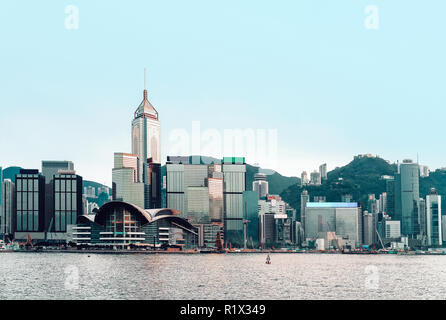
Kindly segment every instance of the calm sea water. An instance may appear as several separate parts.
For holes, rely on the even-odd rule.
[[[0,299],[446,299],[446,256],[349,255],[303,254],[271,254],[272,265],[265,264],[266,255],[261,254],[191,255],[140,255],[130,254],[120,255],[98,254],[54,253],[0,253]]]

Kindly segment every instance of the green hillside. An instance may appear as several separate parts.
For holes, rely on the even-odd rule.
[[[309,193],[311,202],[314,196],[326,196],[328,201],[341,201],[342,195],[349,194],[353,195],[353,201],[359,202],[366,206],[368,194],[374,194],[378,198],[379,194],[386,191],[386,184],[385,180],[380,178],[384,175],[394,176],[397,170],[397,166],[386,161],[380,158],[365,158],[355,159],[347,165],[329,172],[327,181],[320,186],[306,186],[303,188],[296,183],[289,187],[281,193],[282,198],[294,208],[300,211],[300,194],[305,188]],[[429,192],[431,188],[436,188],[439,194],[443,196],[446,195],[446,171],[442,170],[437,170],[430,173],[429,177],[420,178],[420,197],[424,198]],[[442,211],[446,213],[446,201],[442,201]]]
[[[272,174],[267,175],[268,186],[270,194],[281,194],[284,190],[293,185],[300,183],[300,178],[294,177],[287,177],[280,174],[276,172]],[[246,184],[247,190],[252,190],[252,184],[254,180],[254,175],[259,172],[264,172],[261,168],[247,164]]]
[[[314,196],[326,196],[328,202],[336,202],[341,201],[342,195],[349,194],[353,195],[353,200],[364,204],[366,203],[368,194],[374,194],[377,196],[381,193],[386,191],[386,181],[380,177],[387,175],[393,176],[396,171],[396,165],[390,164],[386,161],[380,158],[373,158],[365,157],[363,158],[356,158],[351,162],[345,166],[330,171],[327,175],[327,180],[320,186],[308,186],[302,187],[297,184],[292,185],[281,193],[282,198],[294,208],[300,211],[300,194],[304,189],[308,191],[312,202]]]

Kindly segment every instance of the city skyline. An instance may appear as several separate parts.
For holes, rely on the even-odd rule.
[[[349,163],[353,155],[367,153],[378,154],[391,162],[419,156],[421,163],[433,169],[445,166],[445,151],[431,146],[441,145],[444,92],[441,87],[444,65],[440,63],[446,47],[436,39],[441,38],[441,29],[433,23],[443,23],[441,6],[411,7],[401,0],[388,3],[376,1],[381,23],[376,31],[364,27],[368,2],[346,3],[327,3],[325,8],[311,2],[268,4],[230,2],[223,6],[205,2],[168,4],[152,2],[142,2],[124,7],[104,2],[76,1],[79,12],[79,29],[65,29],[66,4],[28,2],[28,10],[13,2],[4,4],[0,21],[0,33],[8,50],[0,51],[0,60],[5,62],[0,83],[2,88],[0,122],[0,143],[2,168],[15,165],[25,168],[40,168],[41,160],[69,160],[76,163],[77,172],[87,179],[111,185],[110,170],[113,166],[113,151],[128,149],[130,130],[128,119],[139,103],[143,85],[142,69],[148,67],[148,98],[162,115],[162,164],[169,154],[169,134],[178,127],[191,133],[193,121],[200,121],[201,129],[278,129],[277,167],[270,168],[284,175],[299,177],[302,171],[311,172],[326,162],[329,170]]]

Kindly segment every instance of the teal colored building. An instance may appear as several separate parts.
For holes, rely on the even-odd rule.
[[[419,165],[411,160],[405,160],[400,164],[398,172],[395,176],[395,209],[394,220],[401,220],[401,231],[402,235],[414,238],[419,234],[420,230],[418,221],[419,203],[420,196],[419,193]]]
[[[259,236],[259,226],[258,203],[258,198],[259,196],[257,191],[244,191],[243,194],[244,219],[247,220],[246,226],[246,230],[247,248],[254,249],[260,247]]]

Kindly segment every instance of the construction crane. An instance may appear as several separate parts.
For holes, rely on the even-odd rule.
[[[384,249],[385,249],[383,242],[379,233],[376,227],[375,230],[377,234],[383,250]]]

